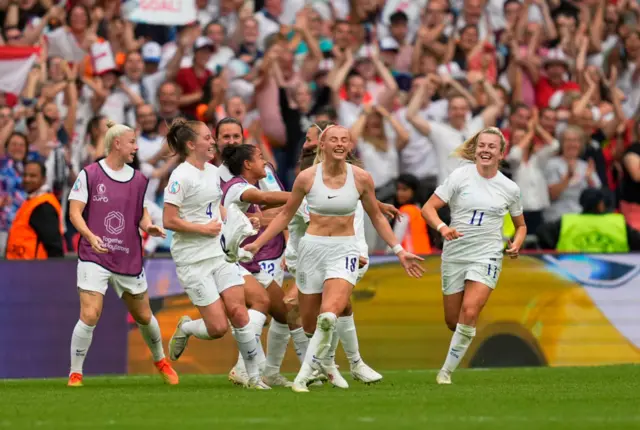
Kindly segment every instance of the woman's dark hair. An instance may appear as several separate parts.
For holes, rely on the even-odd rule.
[[[215,136],[217,140],[218,139],[220,130],[221,127],[226,124],[235,124],[239,126],[244,137],[244,129],[241,122],[237,119],[232,117],[227,116],[221,120],[216,124],[215,132]]]
[[[86,136],[87,135],[91,137],[91,143],[93,144],[92,130],[93,128],[98,126],[101,120],[105,118],[105,116],[103,115],[97,115],[93,117],[92,117],[87,124],[86,132]]]
[[[307,148],[302,150],[301,156],[299,162],[299,166],[301,172],[313,166],[316,157],[317,147],[312,148]]]
[[[417,177],[411,174],[401,174],[397,179],[397,184],[402,184],[413,191],[414,195],[413,201],[411,203],[415,203],[419,185],[419,181]]]
[[[168,145],[173,153],[179,155],[180,160],[184,161],[188,155],[189,151],[187,147],[187,142],[196,140],[198,136],[195,128],[202,123],[199,121],[189,121],[182,118],[175,118],[172,123],[166,137]]]
[[[66,25],[69,26],[71,25],[71,18],[72,12],[75,8],[79,8],[83,9],[86,15],[87,19],[87,28],[90,28],[92,24],[92,19],[91,12],[89,8],[83,4],[79,3],[76,3],[68,10],[66,18]]]
[[[228,168],[232,175],[236,176],[240,176],[244,170],[244,161],[250,161],[253,157],[257,148],[253,145],[243,143],[238,145],[227,145],[222,152],[222,158],[223,162]]]

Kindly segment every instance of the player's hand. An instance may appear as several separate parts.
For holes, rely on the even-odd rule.
[[[440,229],[440,233],[445,240],[454,240],[464,236],[465,235],[461,233],[456,230],[456,229],[448,227],[449,226],[445,226]]]
[[[380,205],[380,209],[384,216],[389,219],[393,219],[398,220],[402,215],[400,211],[394,206],[390,204],[382,203]]]
[[[255,243],[252,243],[248,244],[241,248],[248,252],[255,256],[255,255],[259,250],[260,249]]]
[[[154,237],[159,237],[166,238],[166,232],[162,227],[155,225],[149,225],[147,229],[147,234]]]
[[[515,245],[511,240],[507,240],[509,241],[507,242],[508,246],[505,252],[509,257],[513,259],[517,259],[519,255],[519,249],[520,247]]]
[[[92,236],[89,240],[89,242],[93,250],[97,253],[101,254],[108,253],[108,249],[105,246],[102,240],[98,236],[94,235],[92,235]]]
[[[368,259],[367,258],[363,256],[359,256],[359,268],[363,268],[368,263]]]
[[[222,227],[222,223],[216,220],[214,220],[202,226],[202,233],[205,235],[214,237],[220,234]]]
[[[261,228],[261,223],[259,218],[255,217],[250,217],[249,219],[251,223],[253,228],[257,230]]]
[[[419,278],[423,275],[425,271],[423,267],[419,263],[420,261],[424,261],[424,259],[411,253],[402,250],[399,254],[397,254],[401,264],[407,273],[412,277]]]

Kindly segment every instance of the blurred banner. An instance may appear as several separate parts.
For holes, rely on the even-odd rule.
[[[499,283],[480,319],[476,337],[466,357],[465,367],[525,366],[574,366],[631,363],[640,363],[640,254],[604,255],[546,255],[524,256],[517,260],[505,259]],[[433,256],[425,259],[426,274],[421,280],[409,279],[393,257],[374,257],[369,271],[361,283],[356,286],[352,298],[362,356],[367,363],[378,369],[413,369],[438,368],[444,359],[452,333],[445,327],[440,282],[440,258]],[[181,315],[197,318],[198,314],[178,285],[173,264],[170,260],[150,260],[146,267],[151,296],[156,298],[157,314],[166,342],[171,335]],[[236,360],[237,352],[232,337],[228,335],[222,339],[208,342],[192,339],[187,351],[176,365],[178,371],[193,373],[227,373]],[[138,333],[132,332],[129,337],[129,372],[134,373],[154,373],[146,347]],[[299,363],[290,347],[282,369],[291,372],[297,371]],[[348,369],[343,352],[338,348],[338,363]]]
[[[0,378],[26,378],[63,377],[68,375],[69,369],[71,335],[79,316],[79,302],[76,286],[76,260],[58,260],[25,262],[0,260]],[[105,298],[103,312],[93,336],[92,344],[85,363],[85,374],[121,374],[127,371],[127,311],[114,292],[110,290]]]
[[[192,23],[196,21],[196,11],[195,0],[128,0],[124,5],[124,13],[129,21],[139,23],[163,25],[184,25]]]
[[[480,319],[476,336],[463,365],[470,367],[523,366],[581,366],[640,362],[640,254],[617,254],[613,255],[552,255],[524,256],[517,260],[505,260],[499,283]],[[409,279],[392,257],[373,258],[371,268],[361,283],[356,286],[352,298],[363,360],[378,369],[413,369],[436,368],[442,364],[451,336],[444,322],[439,272],[440,259],[433,255],[425,260],[426,275],[421,280]],[[67,376],[70,336],[78,317],[78,301],[75,284],[77,263],[73,260],[33,262],[0,262],[0,346],[0,378]],[[105,299],[105,305],[86,363],[87,374],[112,373],[155,373],[149,352],[136,327],[127,316],[123,305],[111,291]],[[162,328],[165,348],[181,315],[198,316],[176,279],[174,264],[171,259],[147,260],[145,266],[153,309]],[[182,373],[227,373],[236,360],[237,352],[231,334],[214,341],[191,340],[187,350],[175,366]],[[282,369],[288,372],[297,371],[299,364],[290,347]],[[338,364],[349,368],[339,347]]]

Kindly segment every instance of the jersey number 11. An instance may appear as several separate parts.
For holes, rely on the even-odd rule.
[[[470,221],[470,225],[474,225],[481,226],[482,220],[483,220],[484,212],[481,212],[477,210],[474,210],[473,213],[472,217]]]

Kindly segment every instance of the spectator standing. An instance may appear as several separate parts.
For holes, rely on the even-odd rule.
[[[46,183],[46,167],[40,162],[32,161],[26,163],[24,170],[23,185],[28,197],[17,212],[8,237],[6,258],[10,260],[28,260],[64,257],[63,244],[62,211],[60,203],[55,195],[49,191],[49,187]]]

